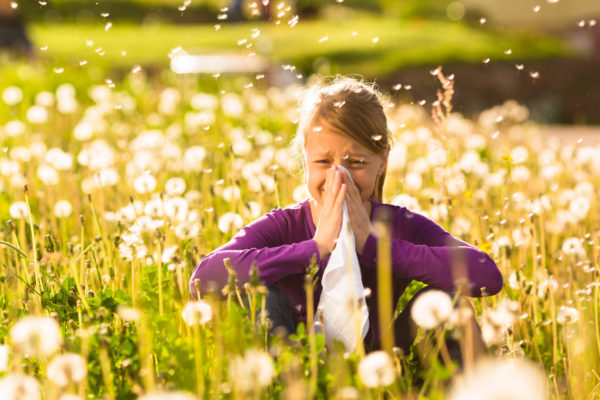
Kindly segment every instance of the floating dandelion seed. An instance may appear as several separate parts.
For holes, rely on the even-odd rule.
[[[256,28],[255,28],[251,30],[252,32],[251,38],[252,36],[252,38],[256,38],[260,35],[261,31]]]
[[[485,24],[487,22],[486,18],[482,18],[484,17],[480,18],[479,22],[481,23],[479,24]]]
[[[343,3],[344,0],[336,0],[337,3]]]
[[[93,46],[94,42],[91,40],[86,40],[86,45],[89,47]]]
[[[46,45],[45,45],[41,47],[40,48],[41,51],[45,51],[48,50],[48,46]]]
[[[590,19],[588,23],[590,27],[592,27],[596,25],[597,23],[598,22],[594,19]]]
[[[488,64],[490,62],[490,58],[487,58],[482,61],[484,64]]]
[[[226,20],[228,17],[228,15],[223,13],[224,14],[219,14],[217,17],[218,20],[221,21]]]
[[[516,66],[515,66],[517,70],[522,70],[524,69],[524,65],[522,64],[516,64]]]
[[[107,18],[110,14],[108,12],[104,12],[100,14],[102,16],[100,17]]]
[[[534,6],[533,10],[535,13],[539,12],[541,7],[539,5],[535,5],[537,6]]]
[[[504,51],[504,55],[505,54],[509,55],[512,54],[512,49],[508,49]]]
[[[217,31],[221,28],[221,24],[215,24],[214,27],[215,31]]]
[[[338,102],[334,102],[334,104],[332,104],[336,107],[341,108],[344,106],[345,102],[346,101],[336,101]]]
[[[325,36],[321,38],[318,41],[318,43],[322,43],[328,40],[328,36]]]
[[[581,20],[576,24],[580,27],[584,27],[585,25],[585,20]]]
[[[127,51],[123,50],[119,53],[123,56],[126,56],[127,55]]]
[[[262,79],[266,76],[263,74],[257,74],[255,78],[258,80]]]
[[[538,71],[534,71],[530,72],[530,74],[531,78],[535,79],[539,78],[540,75]]]
[[[64,72],[64,68],[60,67],[58,68],[54,68],[54,70],[53,71],[58,74],[60,74]]]
[[[398,90],[402,89],[402,84],[398,83],[399,84],[395,84],[392,88],[394,91],[398,91]]]
[[[241,46],[242,45],[246,43],[247,41],[247,39],[245,38],[240,40],[239,41],[238,39],[237,44]]]
[[[108,22],[105,26],[105,31],[108,31],[112,26],[113,25],[112,22]]]
[[[78,63],[80,64],[78,65],[83,66],[87,64],[87,60],[83,60]]]
[[[378,43],[380,39],[378,38],[380,37],[375,37],[372,39],[372,43]]]
[[[131,71],[134,75],[135,74],[141,71],[142,69],[140,65],[137,65],[133,67]]]
[[[42,0],[38,1],[38,5],[39,4],[42,6],[46,6],[47,4],[47,2],[45,1],[40,1]]]
[[[13,0],[10,4],[11,8],[13,9],[17,9],[18,7],[18,3],[14,1]]]
[[[421,106],[422,106],[426,104],[426,100],[421,100],[417,103]]]
[[[322,129],[322,126],[316,126],[312,128],[313,132],[318,132],[322,131],[323,127]]]
[[[559,0],[548,0],[546,1],[550,4],[555,4],[559,2]]]
[[[405,85],[404,88],[406,90],[410,90],[412,89],[412,85]]]
[[[299,20],[299,16],[297,15],[293,16],[288,22],[288,26],[289,24],[290,28],[292,28],[298,24]]]

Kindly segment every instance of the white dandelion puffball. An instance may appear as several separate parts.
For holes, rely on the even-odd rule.
[[[185,180],[179,177],[174,177],[167,180],[165,184],[165,191],[168,195],[173,196],[178,196],[184,193],[186,189],[186,185]]]
[[[1,379],[0,380],[0,392],[3,400],[40,400],[40,389],[37,380],[29,376],[18,374],[10,374]]]
[[[19,219],[26,218],[28,215],[28,209],[26,203],[22,201],[18,201],[10,205],[9,212],[11,218],[15,219]]]
[[[184,171],[194,171],[198,172],[202,170],[202,163],[206,155],[206,150],[201,146],[192,146],[185,151],[183,158],[183,167]]]
[[[37,169],[37,175],[40,180],[46,185],[56,185],[59,181],[59,176],[56,170],[52,167],[45,164],[41,164]]]
[[[557,314],[556,319],[558,323],[562,325],[566,325],[574,323],[578,321],[579,317],[579,311],[573,307],[561,306]]]
[[[72,207],[71,203],[67,200],[61,200],[56,203],[54,207],[54,213],[58,218],[62,218],[69,217],[72,213]]]
[[[2,372],[6,371],[8,367],[9,351],[9,346],[7,345],[0,345],[0,372]]]
[[[18,136],[25,132],[26,128],[25,124],[22,121],[18,120],[14,120],[7,122],[4,127],[4,132],[7,136],[11,137]]]
[[[187,303],[182,312],[182,317],[184,321],[188,326],[201,325],[205,324],[212,319],[212,309],[209,304],[201,300],[196,301],[191,301]]]
[[[46,109],[42,106],[34,105],[29,108],[26,113],[26,117],[29,122],[36,124],[41,124],[46,122],[48,118],[48,113]]]
[[[20,103],[23,98],[23,93],[21,89],[19,87],[15,86],[9,86],[4,90],[2,94],[2,98],[5,103],[10,106]]]
[[[68,353],[55,356],[48,366],[47,369],[47,373],[48,379],[58,386],[61,387],[65,387],[72,383],[81,382],[87,375],[87,367],[86,362],[83,357],[78,354],[72,353]]]
[[[229,367],[229,374],[230,380],[236,384],[236,388],[244,392],[248,392],[254,389],[266,387],[270,384],[275,375],[275,367],[272,359],[270,355],[262,351],[250,349],[246,351],[243,357],[237,356],[231,360]]]
[[[411,310],[411,317],[417,325],[425,329],[432,329],[447,321],[451,315],[453,310],[452,300],[448,294],[442,291],[436,290],[430,290],[418,296]]]
[[[137,398],[139,400],[195,400],[198,398],[187,392],[181,391],[174,391],[172,392],[158,392],[144,395]]]
[[[546,400],[546,378],[543,370],[531,362],[521,359],[504,360],[500,359],[487,359],[476,364],[472,372],[455,378],[448,397],[451,400],[477,400],[481,399],[494,400],[502,400],[506,399],[517,400]]]
[[[375,351],[366,356],[360,363],[358,369],[358,374],[361,380],[367,387],[372,388],[382,387],[390,385],[394,380],[396,376],[395,368],[391,358],[385,351]]]
[[[137,177],[134,181],[134,190],[138,193],[143,194],[151,192],[155,189],[157,184],[156,180],[153,175],[148,174],[144,174]]]
[[[59,325],[54,318],[44,317],[27,316],[17,321],[10,331],[10,335],[12,342],[22,353],[32,355],[41,355],[46,356],[50,355],[59,349],[63,341]]]
[[[221,232],[225,233],[229,233],[235,230],[240,229],[243,225],[243,219],[239,214],[231,212],[227,212],[220,217],[218,221],[218,227]]]

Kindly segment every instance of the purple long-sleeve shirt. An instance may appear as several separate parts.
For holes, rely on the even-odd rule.
[[[305,293],[303,288],[304,276],[312,258],[315,253],[319,271],[314,297],[314,304],[318,304],[321,288],[320,280],[329,257],[320,258],[317,244],[313,239],[316,229],[313,222],[309,202],[306,200],[284,209],[275,209],[245,227],[227,243],[204,257],[196,267],[190,280],[190,292],[195,298],[196,292],[194,281],[200,279],[202,292],[214,282],[220,289],[226,285],[229,277],[222,259],[228,258],[236,271],[240,286],[248,281],[252,262],[256,259],[260,279],[266,285],[276,285],[291,297],[300,313],[300,321],[305,320]],[[385,216],[390,223],[392,234],[391,246],[393,302],[394,306],[411,280],[417,280],[439,289],[450,291],[455,290],[456,277],[468,276],[470,295],[480,296],[483,287],[489,295],[498,293],[503,285],[502,276],[495,263],[488,254],[452,236],[433,221],[404,207],[380,203],[370,200],[372,205],[371,220]],[[365,244],[362,254],[358,255],[364,288],[371,288],[372,294],[367,300],[371,330],[378,331],[377,292],[377,237],[370,233]]]

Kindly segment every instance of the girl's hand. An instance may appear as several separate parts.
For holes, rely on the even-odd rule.
[[[343,215],[342,211],[347,188],[347,184],[343,183],[342,172],[338,170],[334,164],[328,171],[326,179],[323,197],[323,203],[319,211],[319,217],[315,234],[313,238],[318,246],[321,259],[329,255],[335,247],[335,242],[339,235],[341,227]]]
[[[353,183],[345,172],[343,175],[344,182],[347,187],[346,202],[350,221],[355,238],[356,249],[358,254],[362,254],[367,239],[370,233],[374,231],[373,227],[370,220],[369,214],[367,210],[368,202],[363,203],[358,189],[354,183]]]

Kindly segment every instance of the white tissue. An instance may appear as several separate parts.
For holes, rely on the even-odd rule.
[[[355,247],[355,238],[350,224],[346,201],[343,205],[343,219],[340,233],[333,251],[330,256],[322,278],[322,291],[317,310],[322,312],[323,324],[322,330],[325,336],[327,344],[331,350],[334,339],[343,342],[348,352],[354,351],[359,340],[363,340],[369,328],[368,310],[365,299],[360,269]],[[350,174],[342,165],[337,168],[347,174],[352,179]],[[360,338],[357,337],[357,330],[360,330]],[[320,321],[316,317],[314,321]],[[360,308],[355,306],[360,304]]]

